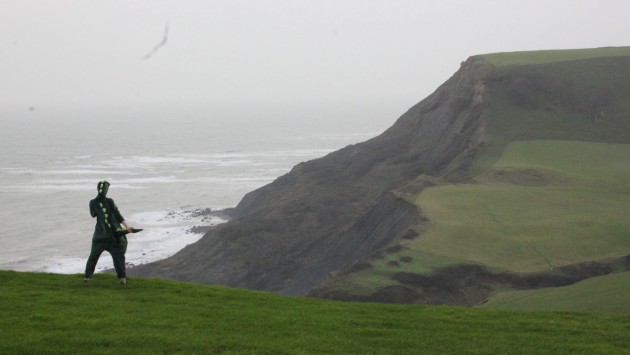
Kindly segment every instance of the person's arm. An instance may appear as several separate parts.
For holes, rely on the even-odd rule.
[[[126,229],[130,234],[132,232],[132,228],[127,222],[123,220],[121,223]]]
[[[92,218],[95,218],[97,214],[96,213],[94,205],[94,202],[92,201],[90,201],[89,205],[90,211],[90,215],[91,213]]]
[[[124,218],[120,213],[117,206],[113,200],[114,199],[110,199],[113,210],[114,216],[125,228],[130,234],[132,231],[132,227],[128,224]]]

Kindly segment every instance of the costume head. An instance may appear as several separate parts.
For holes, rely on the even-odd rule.
[[[104,180],[102,181],[97,184],[98,197],[103,198],[107,195],[108,189],[110,185],[110,183]]]

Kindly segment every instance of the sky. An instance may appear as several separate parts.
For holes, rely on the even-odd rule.
[[[254,110],[258,108],[305,110],[323,108],[350,113],[375,109],[385,116],[399,115],[428,95],[453,74],[467,57],[483,53],[630,45],[630,0],[445,0],[432,1],[378,0],[149,0],[0,0],[0,112],[33,111],[112,108],[141,110],[168,108],[174,112],[183,108],[210,111],[224,109]]]

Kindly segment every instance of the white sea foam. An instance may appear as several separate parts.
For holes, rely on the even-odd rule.
[[[216,161],[212,163],[213,165],[220,166],[235,166],[246,165],[250,165],[253,163],[252,160],[248,160],[243,159],[239,160],[226,160]]]
[[[57,184],[62,185],[85,185],[91,188],[95,188],[97,180],[90,178],[69,179],[67,178],[57,178],[53,179],[49,178],[44,179],[39,179],[34,182],[36,183],[43,184],[47,184],[53,181]]]
[[[103,170],[74,169],[70,169],[66,170],[50,170],[30,171],[35,174],[48,175],[129,175],[134,174],[130,171]]]
[[[353,137],[358,139],[356,140],[360,140],[360,138],[370,138],[375,136],[378,135],[378,132],[373,132],[371,133],[353,133],[355,134],[349,133],[335,133],[325,134],[318,137],[321,140],[348,140],[349,137]]]
[[[177,157],[168,157],[164,156],[154,157],[140,156],[136,156],[129,159],[131,161],[135,163],[142,164],[152,165],[163,164],[169,164],[167,165],[176,164],[205,164],[209,162],[200,159],[196,159]]]
[[[81,184],[53,184],[55,185],[49,184],[26,184],[24,185],[11,185],[3,187],[7,189],[22,190],[51,190],[55,191],[78,190],[91,190],[95,188],[91,185]]]
[[[197,210],[171,210],[167,211],[148,211],[130,215],[128,219],[135,228],[143,228],[143,232],[127,235],[128,247],[126,255],[126,261],[128,265],[138,265],[163,259],[171,256],[186,246],[199,240],[203,234],[190,233],[190,229],[194,226],[215,226],[226,221],[219,217],[202,214]],[[41,271],[67,274],[78,273],[84,270],[88,254],[84,258],[70,257],[62,258],[43,267]],[[113,268],[112,258],[107,252],[103,252],[95,270],[99,272]]]
[[[90,191],[95,189],[95,185],[93,186],[93,181],[90,181],[89,184],[65,184],[61,183],[51,184],[33,184],[13,185],[1,186],[0,189],[12,190],[33,191],[42,191],[46,190],[53,191],[85,191],[90,190]],[[144,187],[138,186],[133,186],[129,184],[122,183],[116,185],[116,188],[123,189],[141,189]]]
[[[160,176],[150,177],[138,178],[120,179],[116,180],[116,187],[119,184],[137,184],[160,183],[167,183],[182,182],[182,180],[177,179],[177,177],[173,175],[166,176]]]
[[[101,164],[105,166],[110,166],[116,168],[133,168],[133,169],[154,167],[167,165],[168,166],[184,166],[193,165],[208,164],[208,161],[200,159],[172,156],[131,156],[123,159],[119,158],[106,159],[101,161]]]

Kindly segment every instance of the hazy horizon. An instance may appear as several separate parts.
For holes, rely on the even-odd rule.
[[[388,124],[434,90],[457,70],[460,62],[472,55],[497,52],[582,48],[629,45],[630,22],[626,20],[630,3],[616,0],[496,1],[377,1],[357,0],[335,1],[137,1],[5,0],[0,3],[0,78],[0,120],[8,116],[49,118],[65,111],[105,110],[130,118],[151,111],[171,111],[174,116],[219,116],[237,109],[245,116],[267,111],[261,118],[315,111],[321,116],[365,115]]]

